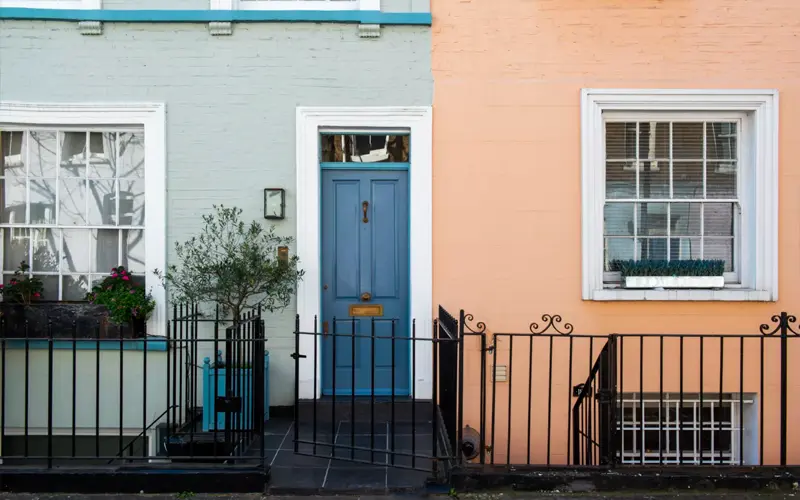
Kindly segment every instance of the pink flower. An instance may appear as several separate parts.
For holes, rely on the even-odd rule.
[[[114,273],[110,276],[113,278],[119,277],[118,276],[118,274],[116,273]]]
[[[40,293],[38,292],[34,293],[33,296],[37,298],[40,297]]]
[[[136,293],[135,292],[135,290],[131,289],[129,293],[132,294]],[[3,286],[1,285],[0,285],[1,288]]]
[[[1,289],[5,286],[3,284],[0,284],[0,289]]]
[[[129,276],[124,276],[121,278],[125,281],[128,281],[130,279]]]

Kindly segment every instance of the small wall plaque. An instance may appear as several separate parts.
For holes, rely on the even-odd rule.
[[[383,316],[383,305],[379,304],[354,304],[349,306],[349,316],[354,317],[379,317]]]

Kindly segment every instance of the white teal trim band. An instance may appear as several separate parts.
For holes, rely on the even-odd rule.
[[[95,21],[106,22],[180,22],[195,23],[218,22],[325,22],[393,25],[431,25],[432,17],[430,13],[405,13],[359,10],[324,11],[320,10],[133,10],[8,8],[0,7],[0,19],[13,20]]]

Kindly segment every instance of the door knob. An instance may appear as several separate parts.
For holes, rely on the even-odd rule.
[[[366,292],[361,295],[361,300],[365,302],[368,302],[371,298],[371,294],[368,292]]]

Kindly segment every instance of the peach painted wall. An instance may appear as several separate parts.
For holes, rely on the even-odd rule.
[[[576,333],[758,333],[758,325],[780,310],[800,314],[800,140],[800,1],[788,0],[437,0],[433,1],[434,142],[434,301],[452,309],[464,308],[494,331],[523,331],[544,313],[557,313],[574,324]],[[650,302],[646,303],[589,302],[581,300],[580,89],[591,88],[777,88],[780,93],[780,140],[779,303]],[[524,376],[513,381],[512,435],[526,437],[527,367]],[[725,346],[726,390],[738,390],[738,345]],[[567,375],[553,377],[562,412],[552,417],[563,421],[568,402],[565,392],[569,382]],[[764,408],[773,425],[767,427],[765,458],[774,457],[775,407]],[[531,401],[538,415],[546,414],[547,400],[537,384]],[[719,346],[705,352],[706,371],[712,375],[719,362]],[[776,388],[775,357],[766,365],[766,391]],[[497,447],[505,447],[507,415],[498,415]],[[528,346],[519,341],[513,354],[518,366],[528,363]],[[627,361],[634,354],[625,353],[625,381],[638,380],[638,370],[628,373],[639,360]],[[647,386],[657,383],[658,363],[647,361]],[[693,372],[685,376],[699,390],[698,354],[694,351]],[[498,408],[508,404],[508,384],[498,384]],[[525,457],[525,439],[513,443],[512,456]],[[475,427],[477,410],[472,399],[464,416]],[[790,404],[790,420],[800,418],[799,395]],[[719,386],[718,375],[704,378],[705,391]],[[557,352],[555,366],[566,370],[566,351]],[[467,385],[477,391],[476,369],[467,373]],[[508,347],[501,342],[497,355],[508,359]],[[789,430],[791,442],[800,444],[800,433]],[[546,375],[533,378],[547,390]],[[792,372],[800,370],[800,359],[791,360]],[[584,377],[588,368],[575,369],[575,377]],[[505,461],[504,451],[496,449],[496,459]],[[747,379],[755,365],[748,357]],[[800,392],[800,385],[791,382],[790,391]],[[542,435],[533,447],[546,446]],[[547,356],[534,366],[541,371]]]

